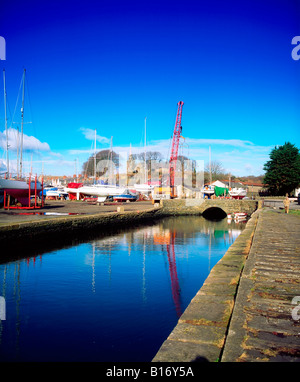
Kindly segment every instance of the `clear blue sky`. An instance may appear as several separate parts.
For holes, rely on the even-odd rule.
[[[74,160],[78,159],[80,167],[90,154],[92,146],[92,130],[97,130],[97,146],[99,150],[109,148],[111,135],[115,150],[127,149],[131,143],[133,151],[143,148],[144,136],[144,120],[147,116],[147,145],[166,154],[174,126],[178,101],[183,101],[182,134],[186,139],[185,153],[208,162],[208,149],[211,145],[212,160],[220,161],[225,169],[236,175],[259,175],[271,149],[288,141],[300,147],[299,119],[300,97],[300,62],[292,59],[292,37],[300,35],[300,0],[190,1],[141,0],[137,1],[106,0],[22,1],[6,0],[0,10],[0,35],[6,39],[6,61],[0,61],[1,70],[5,67],[10,124],[17,98],[23,69],[27,70],[28,92],[25,105],[25,120],[33,123],[25,125],[25,133],[38,139],[28,139],[26,148],[34,143],[39,149],[39,155],[34,155],[34,168],[39,174],[43,160],[45,173],[72,175],[75,170]],[[4,109],[2,100],[0,106],[0,142],[3,147]],[[5,161],[5,154],[1,148],[0,160]],[[19,106],[14,120],[20,120]],[[3,82],[1,78],[0,90],[3,95]]]

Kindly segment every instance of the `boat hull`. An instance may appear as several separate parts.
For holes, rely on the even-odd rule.
[[[123,202],[132,202],[137,200],[137,196],[129,195],[117,195],[119,196],[114,196],[113,199],[114,201]]]
[[[229,195],[234,199],[242,199],[247,195],[247,191],[246,190],[241,188],[239,189],[233,188],[233,189],[229,191]]]
[[[8,179],[0,179],[0,189],[4,191],[9,195],[14,198],[24,206],[28,206],[30,204],[29,195],[29,184],[25,181],[14,180]],[[35,194],[35,193],[39,194],[41,192],[42,188],[41,183],[39,182],[31,181],[30,183],[30,196],[36,195]]]
[[[134,189],[138,192],[142,193],[143,194],[149,194],[153,191],[155,186],[153,185],[151,185],[146,183],[144,184],[134,184]]]
[[[60,197],[58,198],[64,197],[64,198],[68,196],[68,193],[59,191],[47,191],[46,193],[46,197]]]
[[[70,199],[80,198],[80,196],[91,196],[104,197],[115,196],[123,194],[126,192],[126,189],[122,187],[107,185],[97,185],[85,186],[83,185],[79,187],[70,187],[70,185],[68,185],[68,187],[64,190],[69,193]]]
[[[97,185],[93,186],[84,186],[79,188],[74,192],[78,192],[84,195],[97,196],[110,196],[119,195],[123,193],[124,193],[125,189],[116,187],[101,185]]]
[[[70,201],[71,200],[81,199],[80,198],[80,194],[77,189],[83,186],[83,183],[79,183],[71,182],[73,183],[69,183],[64,189],[65,192],[68,193]],[[78,198],[77,196],[78,194]]]
[[[209,196],[210,196],[214,194],[214,186],[208,185],[204,185],[202,189],[201,190],[202,194]]]

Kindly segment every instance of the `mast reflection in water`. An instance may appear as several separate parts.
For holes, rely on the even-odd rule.
[[[161,345],[177,323],[179,317],[202,285],[212,268],[243,229],[243,224],[228,223],[227,219],[217,222],[212,222],[200,217],[166,218],[151,226],[146,226],[53,251],[37,256],[0,265],[0,293],[6,300],[6,321],[0,321],[0,361],[151,361]]]

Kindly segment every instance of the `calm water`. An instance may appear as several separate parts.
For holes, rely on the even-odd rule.
[[[243,229],[244,224],[227,223],[227,219],[217,222],[212,222],[200,217],[165,218],[154,225],[146,226],[67,247],[38,255],[0,265],[0,296],[5,296],[6,306],[6,320],[0,321],[0,360],[5,361],[150,361],[176,324],[179,317],[202,285],[212,268]]]

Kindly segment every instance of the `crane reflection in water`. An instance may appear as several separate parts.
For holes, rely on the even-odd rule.
[[[181,297],[180,279],[178,275],[176,259],[176,253],[180,255],[180,258],[185,257],[188,261],[189,251],[187,245],[189,240],[193,237],[196,245],[203,246],[208,250],[208,264],[207,271],[210,272],[212,266],[211,259],[212,246],[215,247],[222,242],[225,246],[232,244],[241,231],[241,224],[229,226],[224,219],[223,224],[216,226],[213,222],[206,220],[202,223],[202,227],[197,232],[201,234],[200,245],[199,241],[195,237],[195,226],[190,227],[188,223],[191,219],[181,218],[181,223],[177,218],[172,218],[162,222],[157,225],[144,228],[129,232],[119,236],[114,236],[91,242],[92,249],[88,255],[88,262],[92,268],[92,274],[91,279],[92,290],[95,294],[96,283],[95,278],[95,256],[105,256],[109,259],[107,271],[110,281],[112,277],[112,264],[111,260],[121,241],[127,248],[128,256],[132,256],[132,250],[138,243],[142,254],[142,279],[141,292],[144,302],[147,298],[146,287],[146,260],[147,252],[151,252],[155,247],[160,249],[160,253],[167,261],[168,275],[170,283],[170,290],[178,319],[183,312]]]

